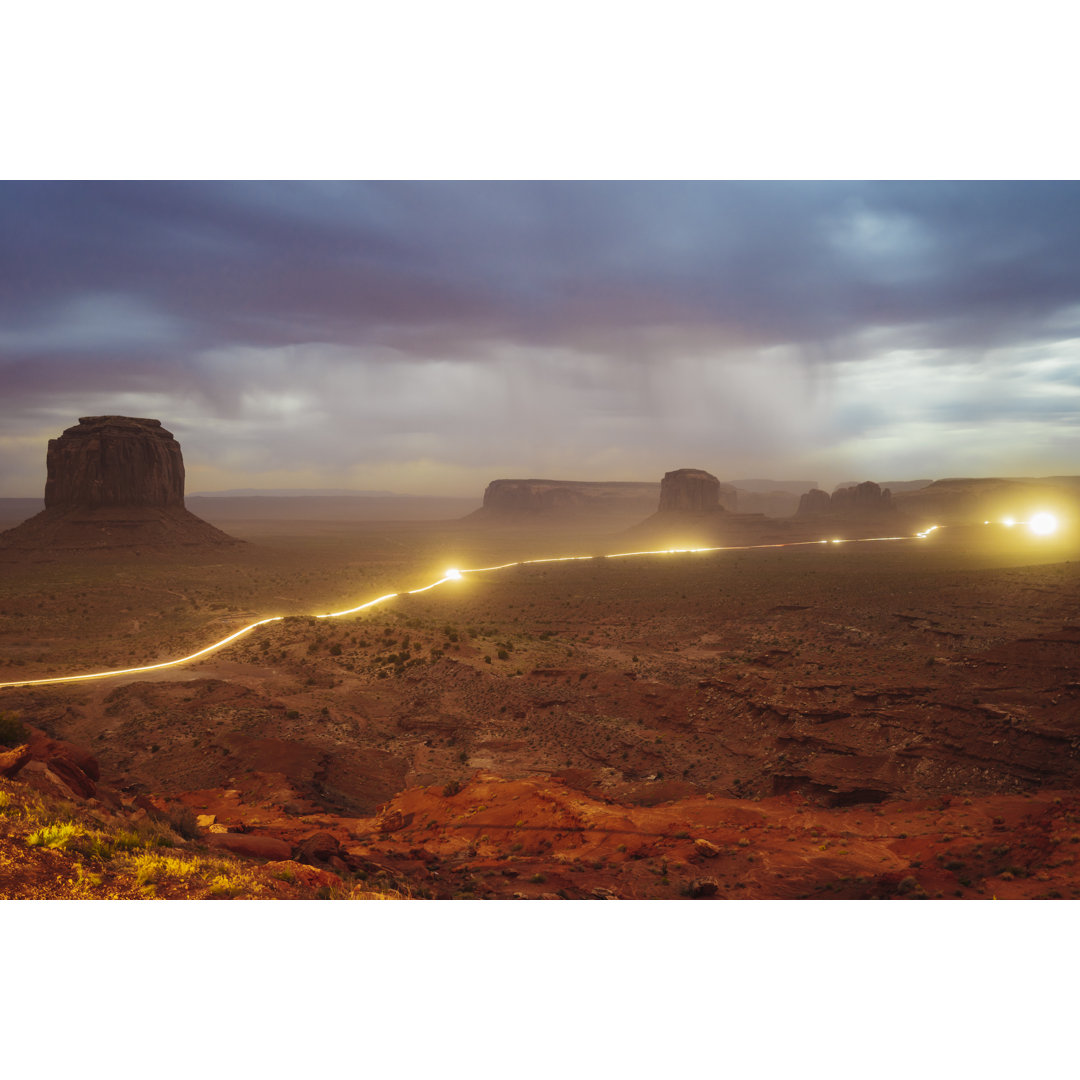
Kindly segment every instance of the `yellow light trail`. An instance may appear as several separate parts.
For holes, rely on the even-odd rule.
[[[908,536],[780,542],[768,544],[675,548],[614,553],[603,555],[580,555],[521,560],[481,568],[447,569],[441,578],[425,586],[399,593],[388,593],[359,605],[338,611],[307,616],[318,619],[330,619],[356,614],[401,596],[420,594],[450,582],[462,580],[466,574],[479,574],[523,566],[622,558],[769,549],[826,544],[870,543],[922,539],[941,527],[934,525],[913,536]],[[141,666],[75,675],[0,683],[0,689],[54,685],[146,673],[181,666],[217,651],[262,626],[284,621],[287,616],[272,616],[249,624],[220,640],[181,658]]]

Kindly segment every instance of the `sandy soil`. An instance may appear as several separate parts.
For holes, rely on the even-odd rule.
[[[776,548],[526,566],[478,575],[338,621],[304,617],[434,581],[448,567],[619,548],[603,529],[425,523],[297,524],[294,531],[222,525],[251,543],[242,551],[167,559],[151,555],[0,566],[0,680],[27,678],[182,656],[258,616],[291,615],[188,668],[58,687],[4,690],[1,704],[49,733],[91,748],[110,784],[235,817],[234,825],[295,840],[317,827],[337,832],[357,874],[389,876],[418,895],[723,896],[1075,895],[1071,836],[1080,748],[1080,566],[1067,546],[996,527],[951,528],[918,541]],[[1002,828],[1046,839],[1022,855],[997,854]]]

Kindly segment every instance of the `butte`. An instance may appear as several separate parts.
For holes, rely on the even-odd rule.
[[[175,548],[218,548],[242,543],[189,512],[184,505],[184,467],[180,445],[158,420],[117,416],[85,417],[48,443],[44,510],[13,529],[0,533],[0,553],[10,556],[48,557],[51,553],[124,549],[165,552]]]

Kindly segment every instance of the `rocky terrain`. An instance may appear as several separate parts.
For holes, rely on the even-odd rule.
[[[216,546],[237,544],[234,539],[189,512],[184,505],[184,469],[180,445],[157,419],[106,416],[85,417],[48,444],[45,509],[17,527],[0,534],[0,556],[50,558],[61,552],[118,548],[157,549],[174,546]]]
[[[0,706],[54,743],[65,741],[96,760],[97,778],[38,755],[3,782],[11,800],[32,777],[84,813],[101,815],[102,790],[120,793],[111,814],[189,814],[200,822],[183,843],[250,859],[250,872],[267,893],[265,866],[287,861],[337,875],[336,893],[456,897],[940,897],[1080,895],[1080,807],[1075,793],[1080,765],[1080,571],[1068,538],[1038,538],[999,526],[954,527],[920,540],[541,564],[482,574],[335,621],[304,617],[336,595],[373,595],[434,580],[416,567],[487,565],[507,560],[524,541],[517,531],[465,533],[418,525],[251,546],[218,563],[99,564],[75,583],[64,568],[43,563],[0,585],[2,680],[178,653],[295,597],[296,614],[185,668],[65,686],[4,689]],[[103,877],[79,851],[31,851],[11,819],[0,849],[23,868],[12,896],[43,886],[25,860],[46,857]],[[165,573],[181,604],[154,589]],[[166,875],[157,889],[182,888]]]

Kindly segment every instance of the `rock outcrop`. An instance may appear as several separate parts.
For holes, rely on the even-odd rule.
[[[801,497],[797,513],[801,515],[824,515],[861,516],[891,511],[893,507],[890,491],[871,481],[867,481],[853,486],[838,489],[831,495],[820,489],[812,489]]]
[[[46,508],[82,510],[103,507],[184,507],[184,468],[180,445],[158,420],[117,416],[81,417],[78,424],[65,430],[60,437],[49,441],[47,455],[47,478],[44,497]]]
[[[797,511],[798,515],[814,515],[827,514],[831,508],[831,500],[828,492],[815,488],[801,495]]]
[[[720,509],[720,481],[705,470],[684,468],[668,472],[664,475],[660,488],[659,512],[669,512],[709,513]],[[734,489],[730,489],[730,495],[734,496]]]
[[[656,504],[657,488],[656,483],[567,481],[538,479],[498,479],[489,483],[485,491],[481,516],[518,515],[525,514],[546,515],[626,513],[631,514],[646,512]]]
[[[833,511],[839,513],[875,513],[891,508],[891,493],[889,489],[883,489],[873,481],[867,481],[854,486],[839,489],[833,493],[831,502]]]
[[[192,514],[184,507],[184,466],[179,442],[155,419],[103,416],[85,417],[48,444],[45,510],[13,529],[0,533],[0,551],[45,557],[60,550],[234,545],[241,543]]]

